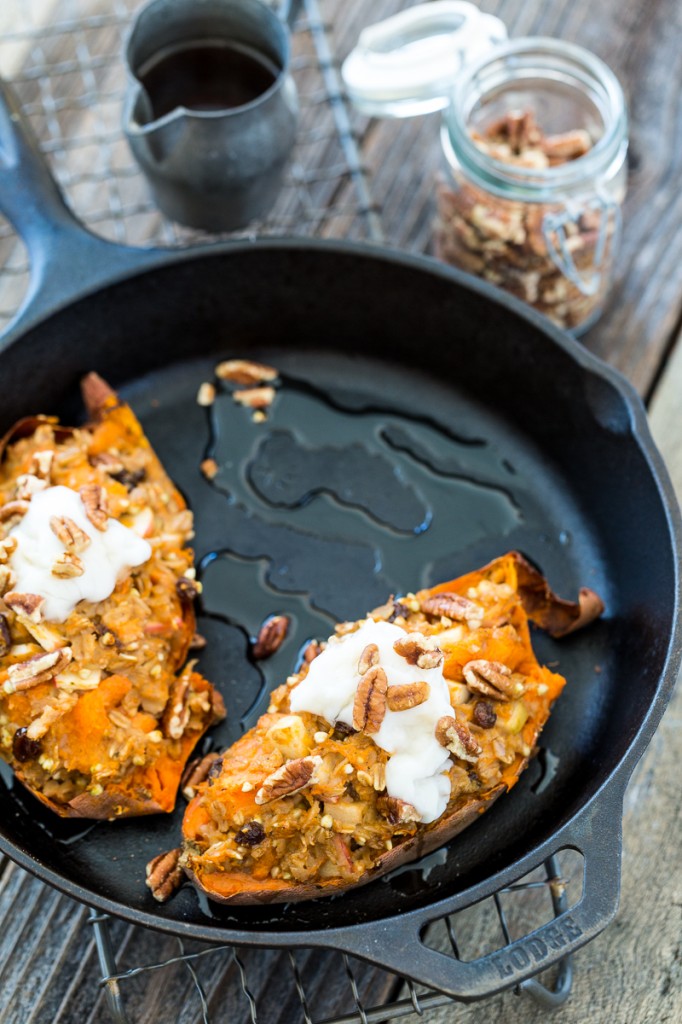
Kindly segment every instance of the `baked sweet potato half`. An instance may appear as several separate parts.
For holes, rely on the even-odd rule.
[[[17,778],[40,800],[59,815],[103,819],[172,811],[186,759],[200,737],[225,712],[218,692],[186,661],[195,628],[192,600],[196,593],[191,549],[192,515],[158,460],[133,413],[98,376],[90,374],[81,386],[90,421],[82,428],[65,428],[52,417],[38,416],[18,422],[0,443],[0,754],[13,768]]]
[[[537,663],[530,641],[529,618],[558,637],[592,620],[604,608],[598,596],[585,588],[576,603],[557,599],[539,573],[517,553],[509,553],[478,571],[437,587],[388,602],[361,621],[339,625],[327,645],[312,647],[300,671],[274,691],[268,713],[213,764],[185,811],[180,864],[196,886],[216,902],[240,904],[301,900],[330,894],[365,883],[403,863],[418,858],[451,839],[517,783],[566,679]]]

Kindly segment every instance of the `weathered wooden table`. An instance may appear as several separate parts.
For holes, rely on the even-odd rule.
[[[608,309],[583,343],[628,376],[648,404],[653,430],[681,496],[682,482],[682,7],[677,0],[483,0],[481,7],[504,18],[512,36],[550,35],[584,44],[605,59],[620,77],[628,98],[631,120],[630,174],[623,241]],[[0,8],[0,73],[13,79],[52,165],[80,216],[102,234],[140,244],[191,240],[193,235],[165,223],[152,206],[120,134],[121,36],[136,4],[131,0],[4,0]],[[325,68],[325,46],[336,57],[346,56],[362,26],[409,5],[399,0],[306,0],[295,39],[295,70],[305,99],[302,132],[291,179],[264,231],[365,237],[380,224],[390,245],[428,252],[433,214],[433,174],[439,160],[436,116],[401,122],[370,122],[350,112],[352,136],[347,135],[347,110],[340,100],[328,102],[336,87],[334,65]],[[682,807],[678,782],[682,742],[680,688],[630,785],[625,805],[622,901],[617,921],[574,958],[575,978],[571,1000],[555,1016],[563,1024],[671,1024],[682,1020]],[[84,908],[53,892],[6,861],[0,864],[0,1023],[76,1024],[108,1020],[93,934]],[[341,959],[315,953],[298,953],[295,974],[287,954],[246,954],[240,959],[220,953],[192,963],[201,977],[211,1019],[286,1024],[349,1015],[348,1020],[362,1021]],[[187,963],[144,972],[120,984],[130,1021],[152,1024],[205,1019]],[[483,1005],[428,1007],[423,1018],[434,1024],[462,1024],[483,1018],[528,1024],[545,1019],[547,1011],[509,992]],[[114,922],[110,934],[120,970],[162,961],[182,952],[175,940]],[[0,310],[15,309],[27,277],[24,255],[10,230],[0,231]],[[352,965],[358,996],[366,1007],[396,1002],[399,982],[376,969]],[[243,969],[258,1004],[255,1018],[239,983]],[[475,925],[482,943],[500,922],[481,919]],[[368,180],[379,210],[362,209]],[[302,982],[310,1013],[303,1007],[296,981]],[[355,164],[354,139],[362,156]]]

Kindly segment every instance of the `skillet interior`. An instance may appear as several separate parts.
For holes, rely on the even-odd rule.
[[[451,844],[446,861],[427,874],[412,871],[335,899],[271,908],[201,908],[190,889],[163,907],[154,903],[143,884],[144,865],[157,851],[176,845],[182,805],[173,817],[95,825],[57,822],[17,786],[0,785],[0,828],[6,840],[61,876],[67,888],[116,902],[124,913],[145,913],[165,927],[211,924],[265,935],[379,920],[461,891],[512,864],[553,834],[615,771],[656,697],[671,635],[675,592],[674,545],[658,483],[632,430],[630,409],[611,383],[587,370],[549,339],[542,327],[444,273],[356,252],[273,246],[189,258],[103,290],[55,314],[2,355],[3,429],[21,414],[58,411],[66,421],[82,415],[76,382],[94,368],[130,399],[165,465],[195,509],[198,559],[230,546],[242,556],[208,559],[204,570],[206,612],[199,628],[211,639],[200,666],[223,689],[230,715],[212,737],[215,747],[230,741],[241,731],[240,717],[252,722],[262,677],[246,657],[246,637],[269,612],[291,613],[297,631],[267,667],[265,693],[292,669],[299,642],[329,632],[329,616],[356,617],[388,595],[454,576],[516,546],[537,563],[560,593],[572,597],[581,583],[596,588],[606,600],[607,618],[587,632],[558,644],[536,635],[540,658],[557,662],[570,682],[541,740],[559,761],[552,783],[536,793],[542,766],[535,761],[513,793]],[[228,398],[214,406],[216,459],[233,463],[216,482],[239,500],[232,502],[198,472],[211,443],[211,424],[194,400],[199,383],[209,378],[217,357],[250,356],[274,362],[287,378],[269,423],[256,429]],[[272,491],[284,464],[296,478],[304,448],[338,448],[369,436],[388,464],[398,468],[396,501],[382,491],[384,477],[359,456],[355,497],[371,514],[319,493],[292,510],[281,506],[300,490]],[[282,448],[260,451],[247,483],[246,463],[273,429]],[[420,499],[435,515],[430,528],[417,532]],[[393,426],[392,443],[375,442],[383,422]],[[238,509],[243,497],[253,510],[250,519]],[[307,384],[318,388],[323,400],[305,393]],[[431,453],[414,457],[415,440]]]

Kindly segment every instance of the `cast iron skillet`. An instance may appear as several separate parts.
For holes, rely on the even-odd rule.
[[[559,593],[574,597],[580,583],[593,586],[607,601],[604,621],[558,644],[536,635],[541,658],[557,662],[570,681],[541,740],[556,774],[541,786],[542,758],[535,760],[515,790],[450,845],[442,862],[333,898],[286,906],[225,908],[201,905],[190,888],[165,905],[156,905],[143,883],[145,862],[177,842],[180,816],[97,824],[62,823],[9,781],[0,785],[0,848],[34,874],[81,901],[136,922],[182,936],[250,945],[337,947],[469,1000],[515,983],[592,938],[612,919],[618,903],[622,800],[626,783],[663,713],[680,661],[680,522],[670,484],[651,440],[639,399],[621,377],[533,312],[491,288],[429,260],[364,246],[296,240],[208,245],[184,251],[140,251],[108,244],[87,233],[67,210],[8,93],[0,127],[0,205],[26,240],[34,269],[28,299],[1,342],[2,429],[29,412],[61,413],[68,421],[81,414],[77,382],[94,368],[130,399],[166,466],[194,507],[205,588],[201,629],[210,640],[201,667],[224,691],[231,717],[213,736],[215,746],[231,741],[267,702],[267,690],[290,672],[305,637],[328,634],[333,617],[357,616],[387,597],[473,568],[510,548],[520,548],[541,567]],[[422,944],[426,923],[482,899],[567,846],[584,854],[584,890],[570,916],[475,962],[454,961]],[[265,358],[280,367],[284,381],[269,423],[257,426],[226,397],[207,414],[195,402],[197,386],[226,355]],[[266,683],[247,655],[247,636],[272,611],[293,615],[293,634],[268,667]],[[213,486],[200,475],[198,463],[210,452],[224,468]]]

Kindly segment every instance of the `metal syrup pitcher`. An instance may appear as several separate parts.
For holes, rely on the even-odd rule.
[[[148,179],[157,205],[170,219],[210,231],[234,230],[262,216],[272,205],[280,188],[284,169],[295,139],[298,111],[297,93],[289,71],[290,40],[282,9],[277,12],[262,0],[153,0],[139,11],[127,40],[125,56],[129,77],[124,110],[124,130],[134,156]]]

